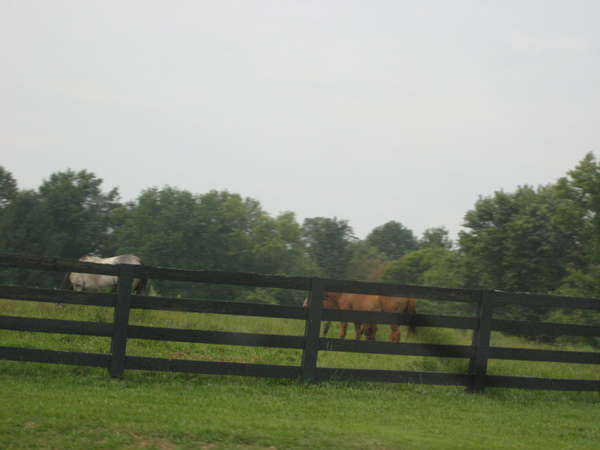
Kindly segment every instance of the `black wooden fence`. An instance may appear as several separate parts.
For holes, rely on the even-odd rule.
[[[0,267],[67,272],[82,272],[119,276],[117,293],[87,293],[23,287],[0,286],[0,299],[102,306],[115,308],[113,323],[84,322],[0,315],[0,329],[23,331],[111,337],[110,353],[105,354],[0,346],[0,359],[7,360],[79,365],[107,368],[111,377],[122,377],[125,370],[143,370],[301,379],[308,381],[344,380],[465,386],[469,392],[480,392],[489,387],[576,391],[600,391],[600,379],[563,379],[497,375],[488,374],[488,360],[513,360],[600,365],[600,353],[496,347],[489,346],[492,331],[535,335],[600,337],[600,327],[527,321],[494,319],[494,307],[499,304],[534,305],[600,311],[600,299],[560,297],[544,295],[476,290],[463,290],[315,278],[188,270],[144,266],[99,264],[56,258],[0,254]],[[134,356],[127,354],[127,339],[136,339],[298,349],[303,351],[300,366],[205,361]],[[131,309],[174,311],[295,319],[306,322],[305,336],[276,335],[162,328],[131,325],[129,319]],[[139,278],[284,289],[305,291],[310,299],[309,308],[240,302],[140,296],[131,294],[132,278]],[[319,337],[322,321],[331,321],[409,325],[472,330],[472,345],[456,345],[345,340]],[[325,291],[397,296],[475,304],[476,315],[469,317],[416,314],[416,315],[324,309],[322,299]],[[464,373],[327,368],[318,366],[319,353],[327,351],[403,355],[443,358],[461,358],[470,360],[468,370]]]

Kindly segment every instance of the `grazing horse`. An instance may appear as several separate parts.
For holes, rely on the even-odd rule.
[[[118,276],[95,274],[68,272],[64,278],[59,289],[79,291],[104,291],[115,292],[117,286]],[[121,255],[109,258],[102,258],[92,255],[86,255],[79,259],[81,261],[106,264],[121,264],[144,265],[144,262],[137,256],[126,254],[128,255]],[[144,296],[147,282],[147,278],[133,278],[132,291]]]
[[[344,293],[330,292],[325,292],[323,307],[328,308],[343,309],[365,311],[382,311],[387,312],[416,314],[416,300],[412,298],[382,296]],[[375,340],[377,328],[377,324],[365,324],[355,323],[356,339],[360,339],[363,333],[368,340]],[[392,324],[391,329],[390,341],[400,342],[400,333],[399,326]],[[412,325],[408,327],[407,340],[409,336],[417,337],[417,327]],[[340,338],[342,339],[346,337],[347,322],[342,322],[341,327]],[[326,336],[330,325],[330,321],[325,324],[323,336]],[[307,300],[304,305],[307,306]]]

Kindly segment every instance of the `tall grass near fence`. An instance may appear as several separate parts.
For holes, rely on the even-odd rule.
[[[302,350],[291,349],[202,344],[196,343],[131,339],[127,343],[127,355],[176,359],[299,366],[302,356]],[[131,310],[130,324],[157,327],[300,336],[304,334],[304,321],[287,319],[260,318],[256,317],[145,310]],[[368,354],[323,351],[319,353],[318,366],[323,367],[461,373],[467,372],[468,359]],[[22,347],[106,354],[110,352],[110,337],[53,334],[0,330],[0,340],[4,346]],[[51,303],[0,300],[0,314],[29,317],[111,323],[114,312],[112,308],[78,305],[61,306]],[[597,365],[492,360],[489,364],[488,374],[551,378],[600,379],[600,370]],[[419,330],[419,343],[470,345],[471,331],[424,327]],[[559,349],[594,352],[593,348],[583,345],[556,345],[537,343],[493,332],[491,346],[550,350]],[[390,331],[388,326],[379,326],[378,340],[387,340]],[[333,323],[328,335],[336,338],[339,334],[339,323]],[[348,339],[352,339],[353,331],[349,325]],[[406,328],[402,326],[403,340],[406,335]]]

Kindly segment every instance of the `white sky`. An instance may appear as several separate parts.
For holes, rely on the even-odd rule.
[[[102,179],[105,191],[118,186],[123,201],[136,199],[143,189],[168,185],[203,195],[212,189],[225,190],[258,200],[271,216],[294,210],[300,223],[309,216],[346,219],[359,239],[392,219],[402,223],[419,237],[426,228],[445,226],[455,238],[466,212],[473,208],[479,196],[488,196],[501,189],[512,192],[520,185],[552,184],[591,152],[600,155],[600,2],[580,0],[370,1],[139,0],[0,0],[0,164],[15,177],[21,189],[35,189],[54,172],[86,169]]]

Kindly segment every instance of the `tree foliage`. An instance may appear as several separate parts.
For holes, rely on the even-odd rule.
[[[525,185],[512,192],[499,191],[490,196],[480,197],[464,219],[464,229],[455,245],[444,227],[428,228],[419,239],[400,222],[391,221],[372,230],[364,240],[356,239],[347,220],[320,217],[308,218],[300,225],[292,211],[274,217],[265,212],[258,201],[225,191],[213,191],[197,194],[167,186],[144,190],[135,201],[120,204],[117,189],[103,190],[101,179],[84,170],[53,173],[37,190],[19,190],[13,175],[0,166],[0,251],[74,258],[91,252],[105,256],[126,253],[136,254],[152,265],[193,269],[254,272],[287,275],[305,275],[445,287],[492,289],[600,297],[600,162],[590,153],[573,169],[555,183],[535,188]],[[239,298],[294,305],[297,300],[280,291],[227,289],[208,286],[193,287],[156,282],[155,287],[162,293],[220,298]],[[0,275],[2,283],[31,283],[55,287],[57,274],[35,278],[5,269]]]
[[[309,256],[316,267],[317,272],[315,275],[332,278],[343,278],[347,276],[352,255],[351,244],[354,238],[352,229],[345,220],[332,219],[319,217],[305,220],[303,225],[304,233],[304,238]]]
[[[293,213],[284,213],[275,218],[270,217],[255,200],[225,191],[212,191],[203,195],[197,195],[167,186],[161,189],[154,188],[144,191],[135,203],[128,206],[121,225],[115,233],[116,253],[135,253],[155,265],[200,270],[239,271],[294,275],[306,274],[309,266],[302,239],[302,229],[296,221]],[[174,283],[157,282],[156,287],[163,292],[176,290],[179,294],[210,296],[217,298],[225,297],[231,289],[191,286],[174,288]],[[266,300],[272,295],[263,294]]]
[[[395,221],[390,221],[383,225],[374,229],[366,238],[366,244],[375,248],[384,255],[388,260],[396,260],[408,253],[418,249],[418,240],[414,237],[413,232],[400,223]]]
[[[600,161],[590,152],[574,169],[568,172],[567,176],[559,179],[556,187],[557,195],[563,202],[565,206],[557,219],[558,225],[572,234],[575,244],[573,248],[573,258],[567,268],[567,275],[557,293],[578,292],[582,295],[600,297]]]
[[[385,282],[454,288],[459,288],[463,287],[462,278],[460,272],[460,266],[459,257],[456,253],[442,247],[435,246],[431,246],[410,253],[391,263],[384,272],[381,280]]]
[[[17,183],[12,174],[6,171],[4,167],[0,166],[0,208],[4,208],[14,199],[18,192]]]
[[[519,187],[515,193],[496,192],[493,197],[480,198],[473,210],[466,213],[464,226],[471,230],[460,232],[459,245],[469,270],[482,288],[530,292],[549,292],[556,289],[567,272],[567,265],[576,259],[577,240],[572,230],[560,226],[560,216],[565,206],[563,202],[556,194],[556,187],[549,185],[535,189],[529,186]]]
[[[101,253],[107,247],[113,229],[112,212],[120,207],[118,190],[115,188],[107,193],[103,193],[101,187],[103,180],[84,170],[77,172],[69,171],[52,174],[49,179],[44,181],[39,189],[39,198],[46,212],[47,217],[51,224],[49,236],[49,252],[65,257],[78,258],[88,253],[96,252]]]
[[[453,248],[453,243],[450,239],[448,230],[444,227],[437,227],[435,228],[429,228],[424,231],[422,238],[418,240],[418,244],[419,248],[437,247],[444,248],[449,250]]]

